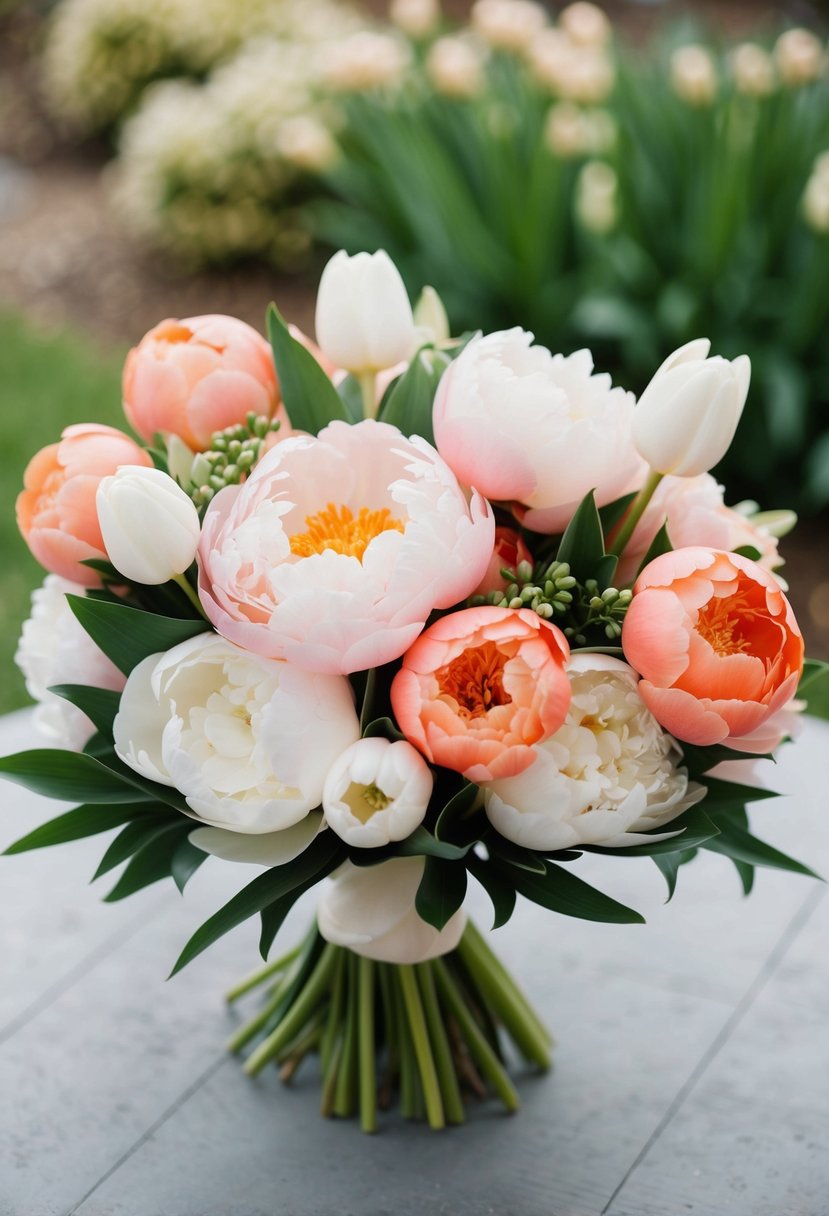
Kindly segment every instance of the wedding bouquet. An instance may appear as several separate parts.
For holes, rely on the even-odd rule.
[[[255,1042],[247,1072],[276,1061],[287,1079],[310,1053],[320,1053],[324,1114],[359,1115],[366,1131],[398,1090],[404,1115],[424,1114],[433,1128],[464,1121],[464,1096],[491,1092],[516,1109],[504,1039],[541,1070],[549,1066],[550,1034],[462,908],[470,876],[486,890],[500,926],[522,896],[560,914],[622,924],[642,917],[589,884],[589,853],[653,857],[672,895],[680,866],[704,848],[732,858],[748,892],[756,863],[811,873],[749,833],[745,804],[770,795],[751,781],[751,763],[789,736],[806,701],[825,700],[829,666],[804,662],[804,642],[778,576],[777,534],[793,522],[787,514],[728,508],[710,471],[732,440],[749,387],[749,360],[710,357],[704,339],[683,346],[659,369],[639,401],[594,371],[589,351],[552,355],[521,328],[451,340],[438,296],[427,290],[414,311],[388,256],[338,253],[324,270],[317,304],[316,345],[269,310],[270,345],[241,321],[216,315],[161,322],[127,356],[123,407],[141,443],[110,427],[76,424],[30,461],[18,505],[19,525],[35,557],[49,570],[17,655],[57,746],[3,758],[0,772],[28,788],[78,805],[13,844],[11,853],[116,829],[97,874],[125,864],[108,901],[170,876],[180,888],[209,856],[265,867],[190,938],[173,974],[234,926],[258,915],[264,966],[229,995],[265,987],[264,1006],[231,1040],[235,1051]],[[316,918],[301,946],[269,962],[270,948],[295,900],[322,881]]]

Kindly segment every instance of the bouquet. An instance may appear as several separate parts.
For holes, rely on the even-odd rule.
[[[258,916],[263,967],[229,993],[231,1000],[262,988],[262,1005],[231,1040],[252,1075],[274,1062],[287,1080],[308,1057],[319,1054],[324,1115],[358,1115],[366,1132],[398,1093],[403,1113],[436,1127],[463,1122],[467,1096],[492,1094],[516,1109],[509,1045],[541,1071],[550,1065],[551,1035],[463,907],[470,877],[490,896],[496,927],[509,919],[519,895],[563,915],[624,924],[643,918],[589,883],[589,854],[652,857],[673,895],[680,867],[705,848],[731,857],[747,892],[757,864],[811,872],[749,833],[746,805],[769,794],[752,780],[752,764],[792,734],[804,704],[825,708],[829,666],[804,662],[804,644],[779,575],[778,535],[793,518],[728,506],[710,471],[732,441],[749,386],[749,360],[711,357],[705,339],[683,346],[660,367],[639,401],[594,371],[589,351],[553,355],[520,329],[451,339],[439,297],[428,289],[413,311],[398,271],[385,254],[335,255],[319,284],[315,344],[269,310],[269,344],[244,323],[221,315],[162,321],[127,356],[123,408],[140,442],[108,426],[74,425],[29,463],[17,507],[20,530],[48,572],[17,654],[54,745],[1,759],[0,773],[34,790],[78,805],[13,844],[12,853],[116,829],[97,874],[123,866],[108,901],[170,876],[180,889],[210,856],[262,868],[186,942],[173,974],[240,922]],[[300,946],[271,958],[272,945],[297,898],[322,882],[315,920]]]

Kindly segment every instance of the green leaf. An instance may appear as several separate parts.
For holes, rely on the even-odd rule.
[[[668,902],[674,894],[679,869],[693,860],[700,851],[696,848],[692,848],[682,852],[677,852],[652,855],[652,859],[665,878],[668,888]]]
[[[762,866],[779,869],[819,879],[819,875],[803,864],[755,837],[742,827],[737,824],[725,820],[720,824],[721,830],[719,835],[705,843],[705,848],[751,866]]]
[[[399,663],[393,663],[370,669],[366,674],[362,698],[360,717],[361,734],[365,735],[366,731],[377,721],[390,722],[390,690],[392,681],[399,667]],[[393,723],[391,723],[392,730],[399,735]]]
[[[395,851],[396,855],[433,857],[449,860],[458,860],[464,857],[472,847],[473,841],[463,845],[459,845],[438,839],[421,825],[408,837],[397,845]]]
[[[64,843],[98,834],[118,826],[135,818],[152,816],[151,804],[145,803],[116,805],[94,804],[79,806],[43,824],[9,846],[3,855],[12,855],[31,850]]]
[[[829,721],[829,664],[818,660],[806,659],[803,672],[797,691],[797,697],[806,701],[806,713]]]
[[[300,897],[318,883],[319,877],[315,875],[260,911],[261,927],[259,945],[259,950],[262,958],[266,961],[271,947],[278,932],[291,909]]]
[[[451,361],[444,353],[425,347],[412,360],[407,370],[391,391],[380,416],[381,420],[396,426],[407,436],[417,434],[434,446],[434,436],[432,419],[433,405],[438,383]]]
[[[166,826],[146,841],[132,856],[115,885],[104,898],[104,902],[115,902],[132,894],[143,888],[169,876],[172,871],[174,857],[180,845],[189,843],[186,835],[191,829],[189,825],[178,822]]]
[[[311,880],[318,881],[338,866],[344,858],[345,850],[342,842],[329,831],[320,834],[302,854],[291,862],[270,869],[258,876],[203,924],[187,942],[170,974],[174,975],[223,935],[250,917],[255,915]]]
[[[706,785],[710,782],[704,775],[723,761],[745,760],[756,761],[762,759],[774,760],[773,754],[759,754],[738,751],[723,745],[715,745],[704,747],[698,747],[683,742],[681,745],[683,754],[682,762],[693,779],[701,781]]]
[[[170,871],[172,877],[179,891],[183,893],[187,883],[200,866],[206,861],[209,855],[192,844],[187,836],[178,845],[172,857]],[[188,827],[188,836],[191,829]]]
[[[267,315],[267,330],[272,347],[283,401],[292,425],[296,429],[316,435],[329,423],[336,420],[347,422],[351,421],[349,412],[331,381],[311,353],[291,335],[285,322],[274,304],[270,304]]]
[[[453,915],[461,906],[466,893],[467,883],[467,873],[465,865],[430,856],[425,859],[424,873],[417,891],[415,905],[418,915],[425,921],[439,931],[443,929]]]
[[[637,574],[643,569],[652,561],[664,554],[672,551],[673,547],[668,534],[667,525],[667,520],[661,527],[651,543],[645,555],[640,564]]]
[[[509,865],[506,871],[507,877],[513,881],[517,892],[526,898],[544,907],[562,914],[589,920],[610,923],[644,923],[644,918],[636,911],[623,905],[574,875],[571,871],[551,862],[546,862],[544,875],[540,875]]]
[[[463,785],[445,804],[438,815],[434,830],[435,837],[442,841],[448,841],[460,834],[465,840],[468,835],[472,840],[477,833],[463,833],[464,826],[471,828],[473,811],[480,796],[480,788],[475,784],[470,782]]]
[[[629,856],[640,857],[681,853],[697,847],[718,835],[721,829],[698,807],[693,807],[674,820],[665,825],[664,831],[672,831],[680,833],[664,840],[628,847],[624,846],[616,848],[586,845],[580,846],[586,851],[621,857]]]
[[[141,800],[141,793],[121,779],[119,775],[90,755],[58,749],[36,749],[0,758],[0,774],[36,793],[61,800],[105,804],[136,802]],[[153,796],[149,791],[144,795],[147,801],[153,800]]]
[[[613,529],[621,520],[636,496],[636,490],[598,509],[604,538],[610,535]]]
[[[109,845],[93,876],[94,881],[125,861],[155,839],[161,836],[174,827],[182,826],[180,817],[173,818],[163,812],[157,817],[153,815],[144,815],[129,822]]]
[[[357,378],[349,374],[335,387],[350,420],[355,423],[363,418],[363,402],[361,386]]]
[[[707,792],[701,808],[708,816],[717,815],[744,808],[747,803],[778,797],[778,792],[709,777],[704,780]],[[717,826],[722,830],[722,823],[718,820]]]
[[[90,637],[124,674],[129,675],[135,666],[150,655],[168,650],[178,644],[210,629],[209,623],[203,619],[166,617],[122,604],[110,603],[67,594],[66,599],[72,611]]]
[[[80,709],[89,717],[100,734],[111,739],[113,722],[119,708],[121,692],[75,684],[64,684],[49,687],[49,691],[66,700]]]
[[[567,526],[558,549],[557,560],[569,564],[572,575],[580,582],[596,576],[605,555],[604,540],[600,517],[596,506],[594,493],[592,489],[583,499]]]
[[[544,858],[532,851],[515,844],[499,835],[492,834],[486,838],[487,848],[491,856],[533,874],[545,875],[547,867]]]
[[[504,872],[490,862],[472,853],[467,860],[467,867],[486,892],[492,902],[494,913],[493,929],[500,927],[510,919],[516,902],[516,893],[514,885],[505,877]]]
[[[742,886],[744,895],[749,895],[753,888],[756,870],[754,866],[739,860],[730,858],[739,876]]]
[[[405,736],[399,730],[391,718],[387,716],[370,721],[362,732],[362,737],[368,738],[372,738],[376,737],[385,738],[393,742],[405,740]]]
[[[753,561],[758,561],[762,558],[762,554],[756,547],[749,545],[742,545],[731,551],[736,554],[745,557]]]

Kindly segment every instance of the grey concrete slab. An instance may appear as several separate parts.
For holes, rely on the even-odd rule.
[[[0,1048],[0,1216],[154,1216],[363,1213],[547,1216],[597,1216],[613,1202],[612,1216],[669,1216],[688,1210],[756,1215],[750,1183],[760,1160],[754,1111],[761,1111],[773,1136],[780,1111],[803,1133],[822,1110],[829,1049],[813,992],[826,978],[825,950],[816,945],[818,887],[788,875],[764,872],[751,899],[743,900],[728,862],[709,855],[685,870],[676,899],[665,907],[662,879],[648,860],[591,859],[579,872],[647,913],[647,926],[604,926],[559,918],[528,905],[492,939],[560,1039],[553,1077],[522,1081],[523,1112],[511,1120],[487,1106],[473,1111],[470,1125],[440,1137],[390,1115],[377,1138],[363,1137],[355,1126],[320,1121],[315,1071],[304,1072],[292,1092],[282,1092],[273,1074],[251,1083],[223,1053],[223,1040],[241,1015],[223,1010],[220,991],[256,962],[256,928],[244,925],[167,985],[162,978],[191,930],[254,873],[211,861],[196,876],[184,900],[160,887],[118,907],[94,906],[83,883],[88,857],[74,846],[0,861],[2,878],[12,871],[25,928],[11,939],[4,886],[0,884],[0,948],[12,939],[13,988],[27,985],[26,959],[48,958],[52,973],[61,954],[39,936],[49,925],[33,916],[44,882],[60,894],[53,917],[78,915],[77,932],[62,940],[74,961],[57,986],[29,985],[42,994],[15,1017]],[[810,723],[798,750],[790,750],[774,774],[793,796],[758,808],[757,831],[829,872],[829,819],[821,810],[827,784],[827,728]],[[712,1182],[708,1208],[687,1209],[688,1180],[669,1152],[659,1153],[734,1048],[747,1088],[729,1105],[730,1074],[725,1074],[710,1137],[729,1133],[733,1178],[749,1181],[741,1197]],[[788,1049],[812,1064],[798,1069],[790,1060],[772,1074],[752,1064],[755,1051],[771,1061],[775,1037],[786,1034],[786,1008],[759,1017],[783,975],[801,1010]],[[817,1160],[823,1141],[812,1136],[800,1151],[805,1158],[816,1144],[809,1191],[779,1183],[775,1216],[823,1216],[824,1209],[802,1207],[820,1180],[829,1195],[829,1167]],[[26,718],[0,721],[0,751],[12,750],[26,730]],[[705,1107],[701,1108],[689,1171],[705,1168]],[[310,895],[286,927],[287,938],[300,932],[314,904]],[[33,822],[54,813],[54,805],[33,799],[25,813]],[[663,1176],[672,1180],[659,1199],[648,1199],[647,1187]],[[475,895],[472,907],[484,922],[487,903]]]

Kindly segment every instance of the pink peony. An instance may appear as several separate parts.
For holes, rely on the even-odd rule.
[[[474,485],[490,499],[511,503],[516,514],[529,529],[545,533],[562,532],[585,495],[593,488],[600,507],[643,483],[646,467],[632,445],[633,395],[611,385],[610,376],[593,374],[592,356],[586,349],[564,357],[532,344],[532,335],[519,328],[473,339],[443,375],[435,398],[433,421],[437,448],[463,484]]]
[[[207,315],[180,320],[167,319],[149,331],[128,354],[123,373],[123,404],[127,419],[141,437],[150,442],[156,432],[178,435],[193,451],[205,450],[214,431],[244,422],[248,413],[271,417],[279,406],[279,394],[271,347],[250,325],[229,316]]]
[[[778,540],[766,529],[753,523],[750,518],[724,504],[723,489],[709,473],[704,473],[692,478],[668,476],[661,481],[625,549],[619,564],[617,575],[619,586],[631,583],[660,528],[665,522],[674,549],[700,545],[729,551],[750,546],[761,554],[758,564],[771,571],[782,564],[778,551]]]
[[[96,509],[96,493],[101,480],[125,465],[151,466],[150,456],[127,435],[111,427],[92,424],[79,424],[64,429],[60,442],[46,447],[34,456],[24,472],[24,489],[18,496],[16,506],[18,526],[34,557],[48,570],[68,580],[87,586],[99,585],[100,579],[94,571],[80,564],[83,560],[107,558]]]
[[[400,656],[419,635],[432,609],[449,607],[469,595],[481,579],[492,552],[494,524],[490,506],[474,490],[469,501],[436,451],[421,438],[406,439],[395,427],[368,419],[353,426],[334,421],[316,437],[294,435],[265,454],[244,485],[228,487],[216,495],[205,516],[199,552],[201,600],[218,632],[247,649],[272,658],[284,658],[310,671],[349,673],[383,664]]]
[[[634,596],[623,627],[622,642],[626,658],[642,677],[637,691],[661,725],[678,739],[700,746],[722,743],[738,750],[762,752],[777,746],[787,718],[778,716],[795,694],[805,658],[803,640],[791,607],[774,577],[755,562],[721,550],[691,547],[664,554],[647,565],[634,586]],[[771,718],[777,718],[774,731],[770,731]]]
[[[462,773],[471,781],[480,782],[515,776],[534,762],[536,755],[532,745],[552,735],[564,722],[570,700],[570,686],[565,669],[570,650],[563,634],[532,611],[483,606],[452,613],[431,625],[405,654],[402,667],[392,682],[391,697],[395,717],[404,734],[430,761]]]

